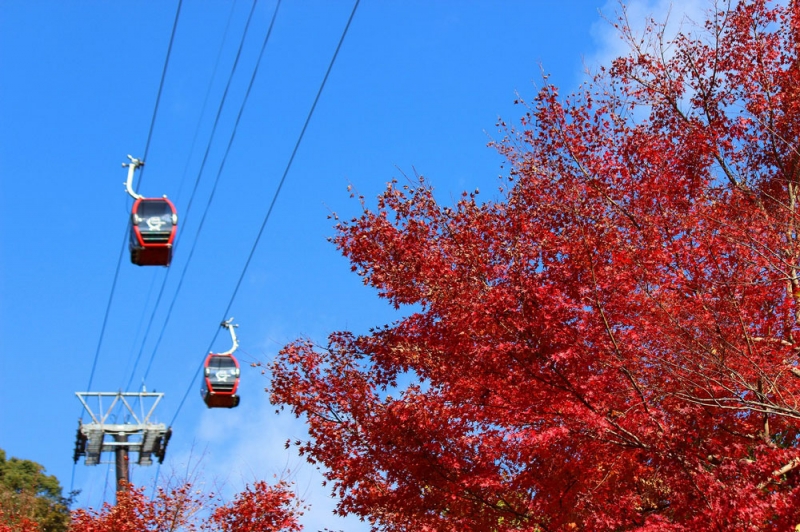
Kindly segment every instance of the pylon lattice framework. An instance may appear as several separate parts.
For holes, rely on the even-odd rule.
[[[117,456],[117,466],[120,467],[120,450],[124,451],[125,458],[127,462],[127,451],[138,452],[137,465],[152,465],[154,455],[161,464],[164,460],[167,444],[171,436],[171,429],[162,423],[151,423],[150,418],[164,393],[132,392],[75,392],[91,418],[91,423],[79,422],[73,459],[76,463],[81,456],[85,456],[85,465],[96,465],[101,463],[101,455],[105,452],[115,452]],[[109,423],[113,413],[116,421],[120,412],[128,421],[121,423]],[[96,399],[97,411],[89,405],[92,399]],[[145,403],[148,399],[153,401],[149,409],[145,410]],[[132,406],[138,398],[139,413]],[[111,401],[107,408],[103,406],[104,398]]]

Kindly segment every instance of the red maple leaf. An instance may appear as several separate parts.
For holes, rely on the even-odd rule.
[[[547,84],[529,106],[519,128],[510,128],[497,147],[512,168],[500,200],[479,202],[476,191],[449,208],[438,204],[427,181],[402,185],[393,180],[372,209],[348,223],[340,223],[334,240],[359,275],[394,306],[413,309],[407,317],[366,334],[334,333],[326,349],[301,340],[285,347],[273,367],[272,400],[307,418],[311,437],[298,448],[312,462],[324,465],[343,514],[357,514],[384,530],[788,530],[800,524],[800,374],[797,337],[800,321],[800,92],[800,19],[795,2],[785,6],[754,0],[712,10],[705,24],[664,43],[660,25],[653,24],[641,40],[620,25],[632,48],[581,91],[564,99]]]

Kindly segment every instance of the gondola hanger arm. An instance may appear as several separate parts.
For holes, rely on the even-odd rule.
[[[239,345],[238,340],[235,333],[235,328],[239,326],[233,323],[233,318],[230,319],[221,323],[221,327],[228,329],[231,335],[232,341],[232,345],[231,349],[225,352],[218,354],[223,355],[231,356],[238,347]]]
[[[125,184],[127,193],[135,199],[142,199],[143,197],[135,192],[132,187],[134,174],[136,169],[144,165],[145,162],[130,155],[126,155],[130,161],[129,163],[122,163],[122,166],[128,168],[128,173],[127,180]]]

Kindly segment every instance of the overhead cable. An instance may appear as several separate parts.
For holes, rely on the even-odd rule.
[[[112,304],[116,286],[118,279],[128,235],[127,224],[126,225],[122,248],[118,258],[112,285],[103,320],[100,334],[86,390],[90,391],[101,349],[102,343]],[[146,142],[145,149],[144,160],[146,160],[147,155],[151,141],[160,100],[168,68],[169,61],[181,10],[182,0],[178,0],[178,4],[165,60],[150,126]],[[70,489],[71,492],[73,487],[75,463],[73,465],[73,471]],[[141,183],[143,168],[140,172],[138,184]],[[81,409],[80,419],[82,419],[84,411]]]
[[[233,78],[237,69],[243,48],[258,0],[254,0],[245,25],[239,45],[217,112],[206,148],[184,216],[184,223],[190,212],[208,157]],[[180,291],[185,274],[191,261],[196,243],[204,220],[214,194],[219,177],[218,177],[204,211],[200,225],[195,234],[191,250],[184,265],[182,273],[165,318],[157,341],[153,349],[143,380],[146,380],[153,359],[158,348],[165,329],[169,321],[173,307]],[[129,389],[144,350],[145,344],[169,276],[170,269],[164,279],[154,307],[138,354],[131,372],[127,387]],[[183,240],[180,235],[175,249]]]
[[[185,265],[180,277],[175,294],[169,308],[158,339],[152,353],[143,377],[146,380],[170,317],[190,262],[195,250],[200,234],[202,230],[211,204],[215,195],[227,158],[230,151],[254,81],[257,74],[260,61],[271,34],[281,1],[278,0],[257,61],[250,79],[248,87],[239,110],[226,148],[200,221]],[[253,2],[254,9],[257,2]]]
[[[222,320],[226,319],[231,308],[262,235],[292,164],[314,112],[321,95],[358,7],[360,0],[356,0],[355,3],[326,72],[293,150],[257,235],[224,313]],[[191,381],[169,425],[174,424],[194,384],[203,368],[203,364],[200,364]],[[219,333],[217,329],[206,351],[210,351]],[[259,63],[266,43],[266,40],[259,58]]]
[[[174,42],[182,5],[182,0],[178,0],[178,3],[168,46],[165,60],[160,81],[150,125],[142,159],[145,163],[147,160],[157,115],[165,81]],[[145,167],[141,167],[135,190],[139,190]]]

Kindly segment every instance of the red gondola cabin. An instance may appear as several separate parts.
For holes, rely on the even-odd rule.
[[[232,355],[211,353],[207,357],[204,364],[204,371],[201,394],[206,405],[210,408],[233,408],[239,405],[240,397],[236,394],[239,382],[240,368],[237,360]]]
[[[175,207],[169,199],[163,198],[137,198],[133,205],[131,219],[130,244],[131,262],[141,266],[169,266],[172,258],[173,246],[177,228],[177,216]]]

